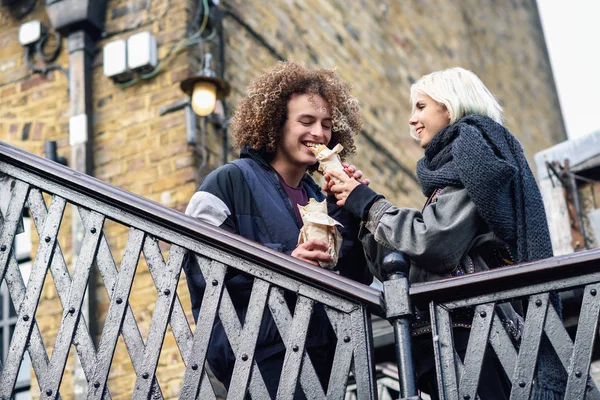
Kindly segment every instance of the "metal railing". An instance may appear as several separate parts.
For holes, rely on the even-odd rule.
[[[600,308],[600,249],[491,271],[409,286],[403,274],[402,258],[395,254],[386,261],[398,267],[384,284],[385,293],[286,256],[165,207],[6,144],[0,142],[0,196],[11,196],[0,230],[0,281],[6,282],[19,317],[0,377],[0,398],[10,398],[24,352],[29,353],[43,399],[57,399],[69,351],[74,346],[88,382],[87,398],[111,398],[109,375],[118,338],[123,339],[135,370],[133,398],[164,398],[155,373],[169,324],[186,368],[179,396],[183,399],[212,399],[217,398],[204,366],[213,322],[220,318],[236,358],[228,399],[244,399],[248,394],[255,399],[270,398],[254,357],[256,342],[263,313],[270,312],[287,348],[277,398],[292,398],[298,383],[308,399],[343,399],[348,388],[353,399],[374,399],[378,397],[370,321],[371,313],[388,319],[394,328],[399,379],[398,387],[389,381],[395,370],[386,366],[383,386],[399,391],[402,398],[419,398],[412,368],[410,324],[413,305],[430,310],[440,398],[447,399],[476,399],[483,357],[487,346],[491,346],[512,383],[511,399],[530,398],[542,335],[546,336],[567,374],[566,399],[600,398],[593,381],[588,379]],[[316,303],[323,304],[337,340],[329,385],[323,389],[304,345],[312,311]],[[207,284],[196,329],[193,334],[177,291],[185,255],[195,256]],[[130,291],[143,254],[158,293],[145,343],[130,304]],[[86,320],[80,312],[91,269],[96,268],[111,300],[98,346],[94,344]],[[52,276],[63,310],[50,359],[44,346],[36,314],[48,270]],[[24,283],[14,257],[12,243],[25,206],[31,216],[39,239],[28,284]],[[577,333],[573,341],[549,301],[548,291],[560,291],[583,286],[584,290]],[[71,275],[62,250],[58,233],[67,205],[77,212],[86,231]],[[255,277],[246,319],[240,322],[223,279],[230,268]],[[528,302],[522,339],[517,345],[502,324],[495,305],[517,298]],[[471,334],[464,360],[457,356],[454,348],[451,310],[469,306],[473,311]],[[128,227],[129,234],[118,269],[103,228],[106,220]],[[298,294],[293,316],[284,298],[284,290]]]
[[[436,367],[441,397],[451,399],[475,399],[481,371],[482,360],[487,346],[491,345],[512,385],[511,399],[530,399],[534,382],[534,375],[542,342],[542,336],[546,337],[567,375],[564,399],[600,399],[600,394],[589,373],[595,340],[598,334],[598,318],[600,307],[600,249],[568,255],[449,279],[413,285],[410,289],[410,298],[414,306],[428,307],[433,321],[433,342],[436,355]],[[575,288],[584,288],[575,340],[572,340],[557,312],[549,300],[549,291],[558,292]],[[475,311],[464,363],[454,352],[450,312],[461,307],[471,307]],[[520,343],[516,344],[502,324],[495,305],[515,299],[527,302],[527,311],[524,320],[524,329]]]
[[[280,398],[291,398],[298,380],[308,398],[344,398],[348,376],[352,370],[360,398],[375,398],[374,371],[370,330],[370,312],[383,315],[381,292],[331,272],[306,264],[142,198],[55,163],[2,143],[0,147],[0,172],[4,177],[0,193],[11,196],[0,234],[0,281],[5,280],[18,313],[18,320],[0,378],[0,398],[10,398],[24,352],[29,352],[43,398],[57,399],[69,350],[74,344],[88,383],[87,398],[111,398],[108,377],[118,337],[122,334],[136,374],[133,398],[164,398],[155,375],[166,330],[169,323],[186,367],[180,395],[184,399],[208,399],[216,397],[204,367],[213,322],[218,314],[237,360],[227,398],[243,399],[248,391],[254,399],[269,398],[265,384],[254,359],[255,346],[264,310],[271,313],[287,349],[279,389]],[[323,304],[337,339],[329,387],[322,389],[305,347],[306,334],[315,303]],[[193,253],[208,285],[205,291],[196,332],[192,333],[176,290],[186,253]],[[145,259],[158,292],[148,335],[144,343],[129,303],[132,284],[142,254]],[[97,349],[89,332],[88,323],[80,313],[84,292],[94,264],[98,269],[111,301]],[[48,270],[52,276],[63,307],[62,317],[49,360],[35,316]],[[12,249],[16,229],[25,207],[29,209],[39,240],[28,285],[23,282]],[[79,213],[85,230],[81,248],[71,276],[58,239],[58,232],[68,203]],[[244,321],[239,320],[224,281],[226,271],[231,268],[255,277],[251,298]],[[103,223],[108,219],[130,228],[123,257],[118,270],[103,230]],[[284,290],[297,293],[297,301],[292,315],[283,296]],[[166,262],[158,240],[170,244]],[[44,195],[52,196],[48,207]]]

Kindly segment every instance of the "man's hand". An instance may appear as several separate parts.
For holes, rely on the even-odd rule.
[[[319,262],[330,263],[334,260],[331,255],[327,253],[328,245],[323,241],[315,239],[311,239],[297,246],[291,254],[291,256],[305,261],[311,264],[318,266]]]
[[[355,179],[349,177],[345,174],[339,171],[332,171],[325,174],[326,183],[328,184],[329,191],[335,196],[337,200],[336,204],[339,206],[343,206],[346,202],[347,198],[354,189],[361,184],[360,182]],[[336,184],[332,178],[334,178],[341,183]]]

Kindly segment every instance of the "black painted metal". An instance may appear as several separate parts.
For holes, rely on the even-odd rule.
[[[420,306],[425,306],[431,302],[448,304],[452,303],[452,307],[463,307],[470,302],[460,300],[470,299],[474,302],[486,303],[497,300],[523,296],[529,293],[542,292],[552,290],[560,290],[571,287],[586,284],[588,280],[592,282],[600,281],[598,270],[600,263],[600,248],[512,266],[508,268],[499,268],[488,271],[412,285],[410,289],[410,295],[413,305]],[[506,295],[502,296],[505,291]]]
[[[271,314],[287,348],[277,397],[291,398],[298,384],[308,399],[344,398],[350,371],[354,379],[351,397],[376,399],[377,383],[372,351],[371,312],[385,317],[394,325],[401,397],[405,399],[417,398],[410,345],[411,303],[429,306],[440,398],[451,399],[476,399],[486,346],[493,349],[512,382],[512,398],[528,398],[532,392],[538,355],[544,334],[568,374],[567,398],[600,399],[600,393],[588,375],[600,310],[600,249],[408,287],[408,281],[402,273],[393,274],[384,284],[385,302],[381,292],[280,254],[116,188],[0,142],[0,172],[15,180],[9,191],[12,199],[0,225],[0,280],[6,281],[19,317],[7,360],[0,374],[0,397],[10,398],[23,353],[28,350],[44,398],[60,398],[59,390],[70,345],[74,343],[88,384],[88,398],[111,399],[108,378],[118,336],[122,334],[136,374],[134,398],[164,398],[155,375],[167,328],[169,324],[186,368],[179,398],[216,399],[204,365],[214,319],[219,316],[237,360],[228,399],[268,398],[265,383],[253,356],[263,313]],[[306,335],[315,303],[323,303],[337,340],[329,387],[322,388],[305,347]],[[190,251],[197,261],[208,284],[200,311],[202,320],[193,334],[176,290],[184,256]],[[98,351],[92,342],[88,326],[80,311],[83,293],[92,265],[96,265],[108,290],[110,305]],[[146,345],[127,300],[142,251],[158,293]],[[35,317],[47,271],[51,273],[64,309],[51,360],[47,356]],[[26,289],[11,248],[25,204],[29,206],[40,240],[29,284]],[[550,306],[547,291],[586,287],[575,343],[571,340],[554,307]],[[69,274],[57,235],[66,205],[79,212],[85,233],[72,278]],[[223,279],[230,268],[256,277],[246,317],[240,321]],[[498,303],[516,298],[529,299],[523,336],[517,346],[498,314]],[[464,364],[454,349],[452,309],[469,306],[475,311]],[[106,217],[131,229],[119,272],[101,226]],[[297,293],[295,311],[291,313],[283,294],[285,290]],[[158,240],[170,244],[166,263]],[[48,210],[41,192],[53,195]]]
[[[398,366],[400,387],[400,392],[403,399],[409,398],[417,396],[417,388],[415,382],[415,376],[413,366],[411,343],[411,328],[410,324],[412,317],[412,308],[409,296],[409,284],[406,276],[409,270],[409,264],[406,257],[402,253],[394,252],[389,254],[385,257],[381,266],[381,270],[389,274],[387,279],[384,283],[384,295],[386,302],[386,317],[392,325],[394,330],[395,348]]]
[[[467,398],[476,399],[477,391],[481,371],[488,340],[494,315],[494,303],[477,306],[475,309],[471,334],[466,353],[464,363],[464,370],[460,382],[459,398]]]
[[[165,207],[135,194],[116,188],[97,179],[80,173],[0,141],[0,172],[4,163],[17,168],[14,173],[29,172],[41,178],[37,182],[40,187],[45,186],[51,187],[56,191],[62,191],[73,194],[71,201],[76,203],[84,199],[91,204],[96,203],[111,205],[107,217],[128,222],[138,218],[152,224],[157,232],[168,231],[172,232],[170,241],[179,244],[183,237],[194,238],[196,242],[208,245],[220,251],[259,265],[270,270],[276,271],[320,290],[324,290],[352,301],[358,301],[367,306],[370,311],[378,315],[384,315],[383,300],[380,292],[347,278],[304,262],[288,257],[244,238],[213,226],[190,218],[179,212]]]
[[[587,383],[594,342],[597,334],[598,322],[598,317],[600,309],[600,300],[597,295],[591,293],[597,293],[600,288],[599,284],[586,286],[579,321],[577,335],[572,354],[571,364],[567,370],[569,373],[566,391],[566,398],[584,398],[587,390]]]

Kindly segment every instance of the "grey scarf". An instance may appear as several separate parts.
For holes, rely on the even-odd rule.
[[[544,207],[538,187],[519,142],[508,130],[488,117],[480,115],[468,115],[455,123],[446,127],[436,135],[426,149],[424,158],[419,161],[417,168],[417,174],[425,195],[429,196],[435,189],[449,185],[465,187],[481,215],[495,233],[505,241],[517,243],[518,261],[523,262],[552,257],[553,255]]]
[[[430,196],[436,189],[451,186],[465,187],[481,215],[496,235],[507,242],[516,243],[518,263],[532,261],[553,256],[546,216],[540,192],[519,142],[508,130],[488,117],[480,115],[468,115],[438,132],[426,148],[425,157],[418,162],[417,175],[425,195]],[[548,340],[543,336],[536,376],[535,399],[562,399],[566,382],[566,375]],[[561,315],[560,298],[555,294],[551,294],[552,303]]]

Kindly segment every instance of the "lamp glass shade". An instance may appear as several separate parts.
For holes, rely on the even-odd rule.
[[[194,88],[191,102],[192,108],[195,113],[200,116],[206,116],[212,113],[215,107],[216,101],[216,93],[217,89],[216,85],[211,82],[201,81],[194,84]]]

